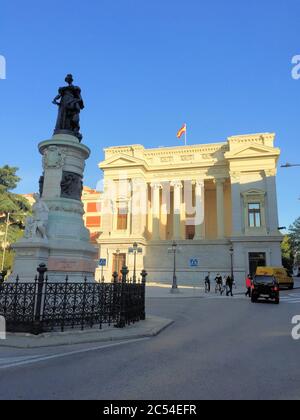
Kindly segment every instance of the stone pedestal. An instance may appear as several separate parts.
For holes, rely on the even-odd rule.
[[[16,253],[15,263],[12,277],[13,281],[18,274],[21,281],[33,281],[36,274],[36,268],[41,263],[45,263],[48,268],[49,281],[64,281],[68,274],[70,282],[84,281],[85,276],[90,281],[94,281],[97,255],[97,250],[90,242],[89,232],[84,225],[83,218],[84,211],[81,199],[85,161],[90,156],[90,150],[84,145],[79,143],[78,138],[65,134],[56,134],[52,139],[39,143],[39,150],[43,158],[43,164],[44,174],[40,181],[40,192],[43,204],[49,210],[47,223],[45,223],[46,235],[41,234],[38,228],[14,245]]]

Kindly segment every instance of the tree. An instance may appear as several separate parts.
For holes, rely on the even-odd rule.
[[[0,256],[0,263],[2,266],[2,260],[4,247],[8,248],[7,249],[4,265],[5,270],[9,270],[12,268],[13,260],[13,253],[11,249],[11,244],[17,241],[23,234],[26,218],[31,209],[30,202],[20,195],[12,193],[11,190],[16,188],[20,180],[20,179],[16,174],[19,168],[6,166],[0,168],[0,243],[1,247]],[[7,231],[7,243],[5,243],[5,239],[6,229]]]
[[[295,260],[295,264],[296,264],[300,265],[300,217],[290,226],[289,231],[289,235],[292,252]]]
[[[294,260],[293,250],[292,249],[290,236],[286,234],[281,245],[282,255],[282,265],[291,272],[293,268]]]

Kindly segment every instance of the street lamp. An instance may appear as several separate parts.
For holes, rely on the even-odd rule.
[[[119,276],[119,257],[121,251],[119,250],[121,249],[117,249],[116,252],[116,261],[115,272],[117,272]]]
[[[300,167],[300,164],[295,164],[285,163],[287,164],[281,165],[281,168],[289,168],[296,167]]]
[[[136,260],[137,254],[142,254],[143,251],[142,248],[139,247],[137,242],[136,241],[130,249],[129,247],[129,254],[133,255],[134,257],[134,264],[133,279],[133,283],[136,283],[137,278],[136,273]]]
[[[287,163],[283,165],[281,165],[281,168],[287,168],[296,167],[300,167],[300,164],[293,164]]]
[[[230,254],[231,262],[231,278],[233,281],[234,277],[233,263],[234,249],[232,243],[229,250]]]
[[[177,278],[176,273],[176,254],[178,250],[178,246],[176,242],[175,241],[172,243],[172,247],[169,249],[169,253],[172,253],[174,258],[173,261],[173,279],[171,292],[177,292],[178,290]]]

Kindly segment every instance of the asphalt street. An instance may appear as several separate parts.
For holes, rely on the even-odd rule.
[[[279,306],[266,303],[253,304],[241,295],[230,298],[216,297],[212,294],[203,298],[174,299],[170,298],[152,298],[147,300],[147,311],[152,314],[172,319],[176,322],[158,336],[150,339],[133,340],[121,343],[108,343],[59,347],[60,348],[22,350],[0,348],[0,399],[78,399],[141,400],[146,399],[169,400],[219,399],[223,400],[240,399],[300,399],[300,371],[299,364],[300,342],[292,339],[292,318],[300,313],[300,290],[282,293],[282,302]]]

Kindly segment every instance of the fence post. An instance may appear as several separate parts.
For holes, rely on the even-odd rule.
[[[122,276],[121,295],[121,305],[120,316],[120,320],[117,326],[119,328],[124,328],[126,325],[126,305],[127,295],[126,297],[127,291],[126,283],[127,281],[127,276],[129,272],[128,267],[124,265],[121,271]]]
[[[3,284],[5,280],[5,276],[7,275],[7,270],[2,270],[4,271],[0,271],[0,285],[1,285]]]
[[[145,295],[146,281],[148,274],[145,269],[141,272],[142,280],[142,307],[141,316],[141,320],[145,320],[146,318],[145,300]]]
[[[45,279],[45,274],[48,270],[45,264],[41,263],[37,269],[38,274],[39,272],[38,281],[38,288],[36,298],[36,303],[34,321],[34,325],[33,332],[34,334],[38,334],[42,332],[42,303],[43,291]]]

